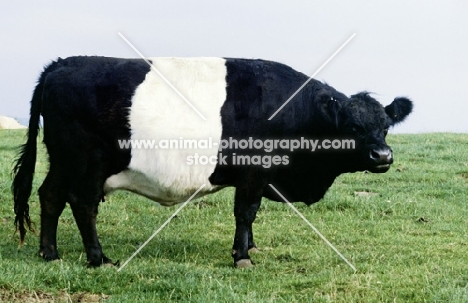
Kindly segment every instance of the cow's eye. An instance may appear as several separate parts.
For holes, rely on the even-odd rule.
[[[352,125],[350,128],[351,132],[354,134],[359,134],[363,133],[363,131],[362,127],[361,127],[357,125]]]

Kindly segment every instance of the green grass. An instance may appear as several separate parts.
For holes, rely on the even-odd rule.
[[[38,256],[38,236],[27,233],[27,244],[18,250],[18,235],[14,234],[12,197],[10,192],[12,167],[17,145],[23,143],[24,131],[4,131],[0,132],[0,220],[2,242],[0,248],[0,301],[73,302],[300,302],[468,302],[468,237],[467,233],[468,159],[468,134],[454,134],[390,135],[387,141],[394,150],[396,162],[387,174],[356,173],[339,176],[322,201],[309,207],[299,203],[294,205],[358,268],[356,274],[286,205],[264,200],[254,226],[257,243],[262,252],[252,256],[257,265],[252,269],[242,270],[233,268],[230,253],[234,231],[233,204],[233,189],[228,189],[197,200],[189,205],[120,272],[112,267],[90,269],[85,266],[86,257],[76,225],[68,206],[60,219],[58,241],[62,261],[46,263]],[[164,208],[134,194],[119,192],[109,197],[107,202],[101,204],[98,220],[98,230],[105,253],[114,260],[125,261],[176,209]],[[40,144],[33,196],[29,199],[33,221],[39,222],[39,204],[36,192],[47,171],[46,153]]]

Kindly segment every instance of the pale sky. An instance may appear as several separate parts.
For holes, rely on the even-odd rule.
[[[322,1],[244,1],[178,1],[92,1],[88,0],[75,3],[54,0],[46,1],[1,1],[0,8],[1,71],[0,76],[0,114],[20,118],[28,117],[30,99],[37,79],[44,65],[57,58],[78,55],[95,55],[132,58],[138,56],[117,33],[123,34],[147,57],[186,57],[205,56],[259,58],[282,62],[310,76],[355,32],[355,38],[314,78],[325,82],[348,95],[364,90],[375,92],[374,97],[386,106],[397,96],[406,96],[414,101],[414,113],[402,124],[393,129],[394,133],[444,132],[468,132],[468,2],[464,1]]]

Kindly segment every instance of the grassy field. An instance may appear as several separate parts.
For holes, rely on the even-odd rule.
[[[233,204],[233,189],[228,189],[192,202],[119,273],[113,266],[91,269],[85,266],[86,258],[79,234],[68,206],[59,222],[58,243],[62,261],[46,263],[38,256],[38,236],[28,233],[25,246],[18,250],[18,235],[14,234],[12,197],[10,192],[12,163],[16,153],[16,146],[23,142],[25,132],[2,130],[0,134],[0,220],[2,242],[0,248],[0,301],[37,302],[326,302],[468,302],[468,200],[468,134],[440,134],[390,135],[387,140],[394,150],[396,162],[387,174],[354,173],[340,176],[322,201],[309,207],[300,203],[294,204],[357,268],[356,274],[286,205],[264,200],[254,227],[256,240],[261,252],[252,256],[256,264],[254,268],[243,270],[233,268],[230,253],[234,231]],[[101,204],[98,220],[98,230],[105,253],[114,260],[125,261],[176,209],[164,208],[134,194],[121,192],[108,197],[108,201]],[[39,223],[39,204],[36,192],[47,171],[46,154],[41,144],[30,205],[33,221]]]

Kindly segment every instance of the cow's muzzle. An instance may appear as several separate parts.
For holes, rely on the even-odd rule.
[[[386,148],[379,147],[381,148],[375,148],[369,151],[369,156],[371,163],[371,167],[370,171],[376,173],[383,173],[389,170],[390,166],[393,162],[393,157],[392,150],[388,147],[384,147]]]

